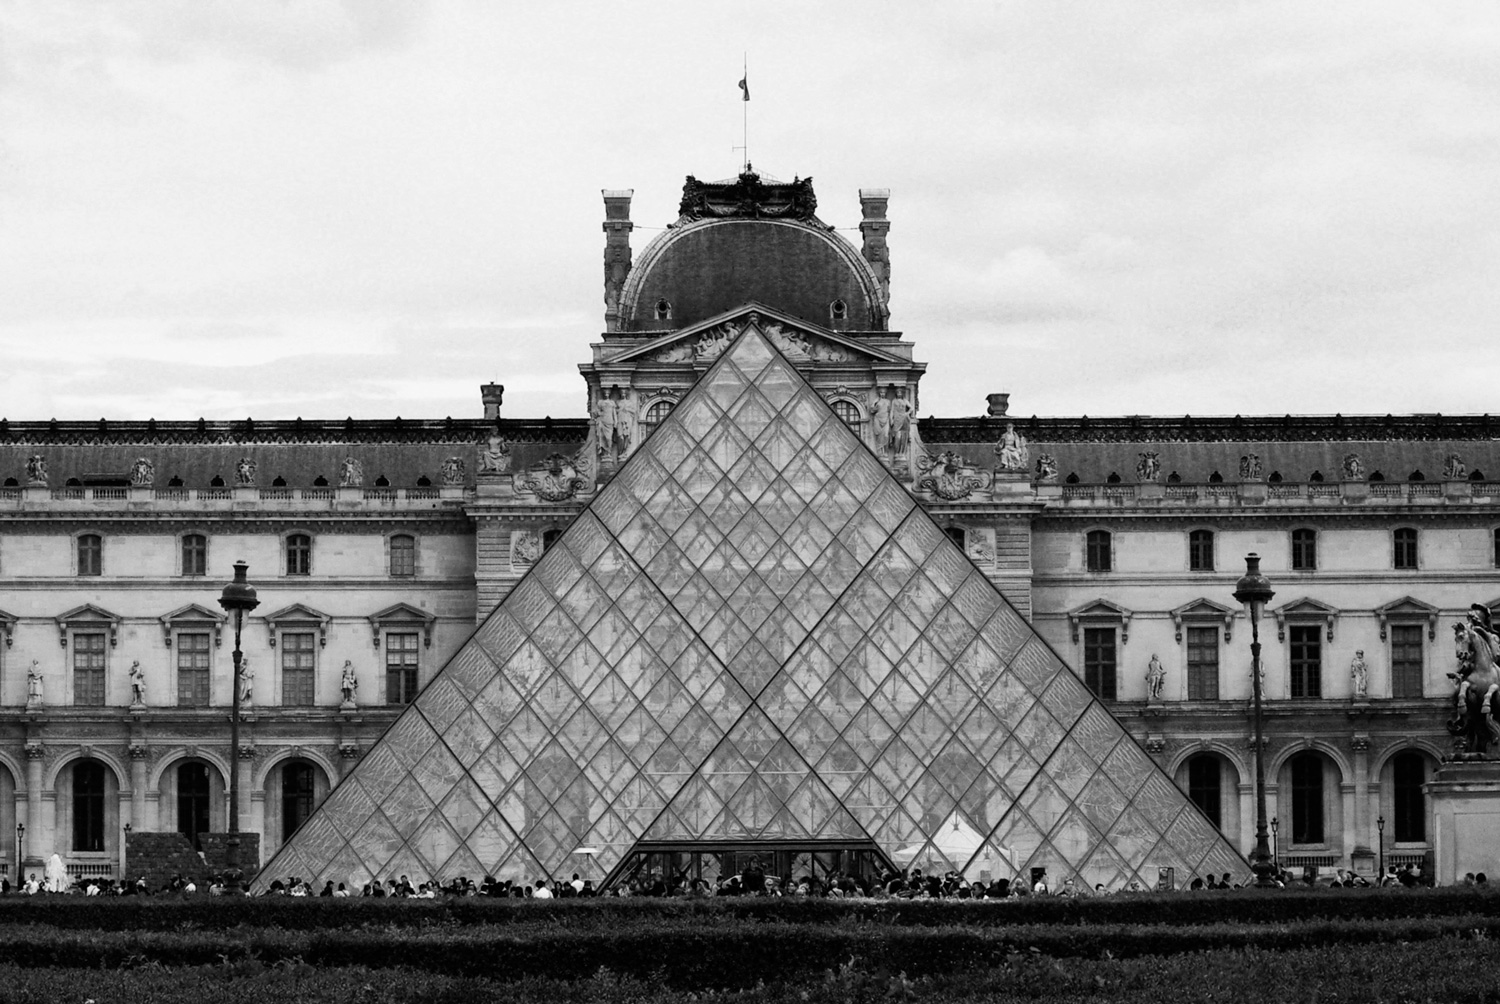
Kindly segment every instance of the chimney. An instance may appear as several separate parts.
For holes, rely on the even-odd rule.
[[[863,238],[862,255],[871,266],[879,280],[883,300],[888,304],[890,271],[889,256],[886,238],[890,225],[887,219],[887,209],[890,189],[860,189],[859,193],[863,218],[859,226]]]
[[[497,421],[500,417],[500,410],[504,389],[503,385],[490,383],[480,385],[481,395],[484,411],[484,417],[486,421]]]
[[[606,246],[604,252],[605,311],[606,331],[621,331],[620,296],[631,265],[631,253],[629,237],[634,225],[630,222],[630,204],[634,189],[620,190],[602,190],[605,209],[604,231],[606,235]]]

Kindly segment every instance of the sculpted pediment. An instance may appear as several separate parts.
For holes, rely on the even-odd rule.
[[[1375,608],[1374,612],[1379,623],[1381,641],[1386,640],[1389,621],[1393,620],[1410,622],[1415,621],[1425,621],[1428,627],[1429,640],[1435,640],[1439,608],[1410,596],[1406,596]]]
[[[1129,625],[1134,612],[1103,598],[1100,598],[1067,612],[1067,616],[1070,624],[1072,641],[1076,643],[1079,638],[1080,626],[1087,622],[1106,622],[1119,624],[1121,631],[1121,644],[1128,642]]]
[[[644,345],[636,346],[600,361],[613,365],[626,362],[649,363],[706,364],[717,358],[746,327],[754,326],[793,363],[830,363],[875,362],[909,365],[909,361],[842,335],[788,316],[760,304],[750,304],[688,328],[665,335]]]
[[[1285,641],[1285,629],[1287,620],[1313,621],[1317,620],[1326,623],[1327,640],[1331,642],[1334,637],[1334,623],[1340,612],[1338,608],[1314,599],[1305,597],[1287,603],[1271,611],[1276,619],[1278,628],[1278,641]]]
[[[1189,603],[1173,609],[1170,614],[1174,624],[1176,639],[1180,644],[1183,637],[1183,620],[1190,620],[1222,622],[1225,643],[1232,641],[1232,630],[1234,618],[1240,614],[1240,610],[1217,602],[1206,597],[1202,597]]]

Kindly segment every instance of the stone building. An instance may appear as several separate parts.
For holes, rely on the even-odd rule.
[[[1452,622],[1472,601],[1500,603],[1500,480],[1494,423],[1486,416],[1019,418],[997,393],[982,418],[916,418],[924,365],[890,321],[887,192],[862,189],[859,249],[818,220],[810,179],[785,184],[751,172],[720,183],[687,182],[677,221],[636,253],[631,249],[630,192],[605,191],[605,328],[580,370],[589,395],[587,417],[539,420],[501,416],[503,387],[481,387],[482,417],[369,421],[0,421],[0,833],[26,832],[0,854],[6,873],[59,851],[76,875],[118,873],[126,828],[200,835],[225,828],[232,630],[215,600],[243,558],[261,599],[242,630],[251,676],[239,757],[246,829],[259,832],[267,861],[649,436],[747,323],[753,323],[1240,850],[1252,843],[1248,621],[1231,596],[1246,552],[1258,552],[1278,594],[1263,626],[1269,798],[1284,863],[1368,867],[1383,847],[1387,862],[1422,856],[1433,835],[1422,783],[1446,748]],[[346,664],[359,682],[349,703],[340,687]]]

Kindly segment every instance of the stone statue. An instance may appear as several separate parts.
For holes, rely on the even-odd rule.
[[[1029,448],[1024,437],[1017,433],[1013,423],[1008,423],[994,449],[997,456],[999,469],[1005,472],[1025,472],[1029,470]]]
[[[1138,481],[1145,483],[1152,483],[1157,481],[1160,471],[1159,453],[1154,451],[1140,452],[1136,470]]]
[[[1360,481],[1365,479],[1365,466],[1359,454],[1353,452],[1344,455],[1341,466],[1341,476],[1344,481]]]
[[[27,676],[27,698],[26,705],[28,709],[40,707],[44,703],[43,678],[39,669],[39,660],[33,660]]]
[[[351,660],[346,660],[343,666],[341,677],[341,689],[342,697],[341,710],[352,710],[356,707],[355,698],[358,685],[357,677]]]
[[[1241,481],[1260,480],[1262,473],[1262,466],[1261,461],[1257,454],[1250,453],[1241,457],[1239,467],[1239,476]]]
[[[632,454],[637,444],[637,438],[639,418],[639,405],[636,393],[633,388],[625,388],[617,405],[616,420],[616,434],[618,442],[618,457],[622,461]]]
[[[253,704],[254,674],[251,668],[249,657],[242,655],[239,672],[241,696],[241,707],[248,707]]]
[[[136,460],[132,466],[129,476],[130,486],[139,487],[150,487],[154,482],[154,464],[148,459],[143,457]]]
[[[464,485],[466,478],[466,466],[464,460],[459,457],[450,457],[443,461],[441,472],[441,481],[444,486]]]
[[[601,458],[613,458],[615,454],[615,438],[619,415],[618,388],[614,387],[612,391],[605,391],[602,387],[595,399],[594,416],[594,423],[597,436],[597,449]]]
[[[903,390],[890,401],[890,441],[892,454],[896,455],[906,452],[909,440],[909,432],[912,416],[912,407]]]
[[[39,454],[29,456],[26,463],[27,483],[32,486],[45,486],[48,481],[48,472],[45,457]]]
[[[1157,654],[1153,653],[1147,667],[1146,674],[1146,680],[1148,691],[1148,700],[1161,702],[1165,679],[1165,670]]]
[[[145,707],[145,675],[138,660],[132,662],[129,673],[132,697],[132,707]]]
[[[1455,717],[1447,722],[1447,730],[1455,737],[1455,751],[1467,758],[1481,758],[1488,748],[1500,741],[1500,728],[1495,721],[1500,708],[1500,673],[1495,662],[1500,648],[1500,636],[1494,629],[1489,608],[1477,603],[1472,605],[1466,617],[1454,624],[1455,652],[1458,663],[1458,673],[1449,675],[1455,682]]]
[[[358,487],[363,485],[364,479],[363,467],[361,462],[352,457],[346,457],[342,465],[340,477],[340,487]]]
[[[1054,457],[1048,453],[1043,453],[1038,456],[1035,468],[1035,480],[1040,483],[1056,481],[1058,475],[1057,465]]]
[[[1364,658],[1364,650],[1357,650],[1350,666],[1352,682],[1352,696],[1356,699],[1362,700],[1368,697],[1368,668]]]
[[[496,429],[489,436],[485,445],[480,452],[479,474],[484,475],[509,473],[511,463],[511,446]]]
[[[867,403],[871,418],[872,444],[877,454],[884,454],[890,452],[891,408],[891,399],[878,388],[874,388]]]
[[[251,486],[255,484],[256,462],[251,458],[243,457],[238,460],[235,470],[235,481],[238,486]]]
[[[1465,480],[1468,475],[1468,468],[1458,453],[1452,452],[1446,456],[1443,474],[1444,480]]]

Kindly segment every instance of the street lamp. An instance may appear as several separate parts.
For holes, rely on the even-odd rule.
[[[25,823],[18,822],[16,827],[17,835],[16,855],[17,879],[17,886],[21,883],[24,874],[23,867]]]
[[[1278,877],[1280,872],[1279,863],[1279,844],[1278,839],[1279,821],[1279,817],[1272,817],[1269,824],[1272,838],[1272,848],[1273,866]]]
[[[1377,817],[1377,825],[1379,844],[1379,869],[1377,881],[1377,887],[1383,879],[1385,874],[1384,863],[1384,846],[1383,833],[1385,822],[1383,815]]]
[[[1256,801],[1256,836],[1251,865],[1258,887],[1274,888],[1273,869],[1268,843],[1265,790],[1264,785],[1261,649],[1258,634],[1258,621],[1264,607],[1274,596],[1269,579],[1260,572],[1260,557],[1252,552],[1246,556],[1247,573],[1237,581],[1234,598],[1249,607],[1252,632],[1252,677],[1255,736],[1254,756]]]
[[[241,880],[239,865],[239,787],[238,783],[239,729],[241,702],[241,668],[242,662],[241,633],[244,614],[258,607],[257,591],[246,582],[247,563],[241,560],[234,564],[235,577],[233,581],[225,586],[219,600],[220,606],[234,616],[234,633],[231,732],[231,747],[229,759],[230,786],[229,833],[226,843],[225,864],[226,877],[237,889]]]

